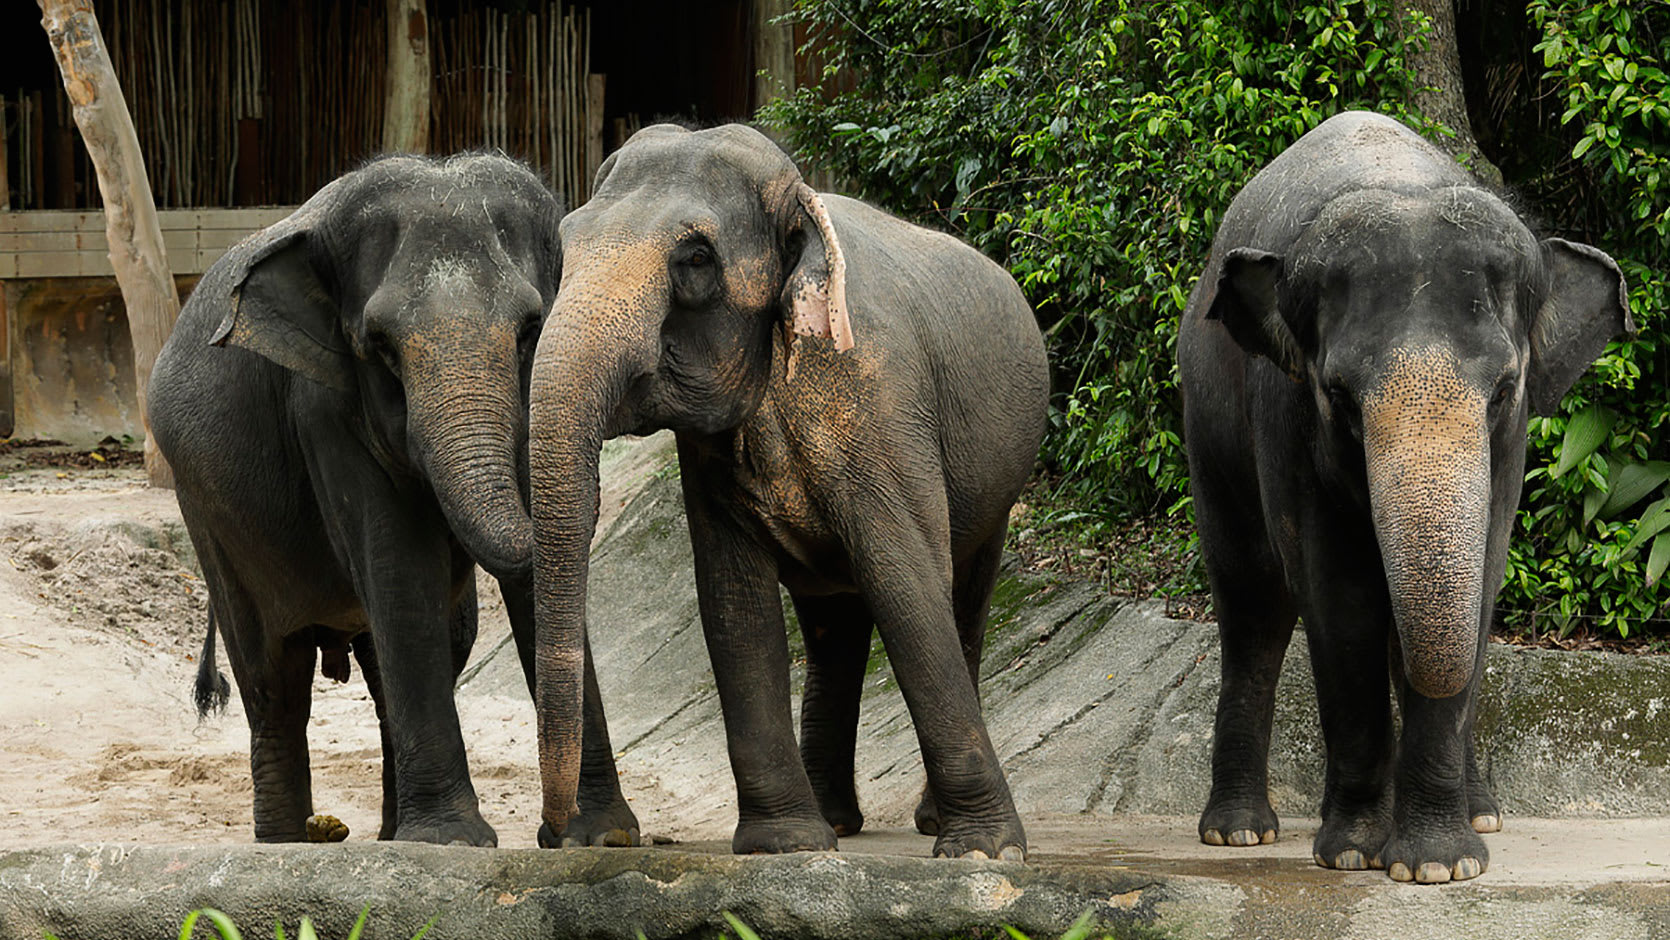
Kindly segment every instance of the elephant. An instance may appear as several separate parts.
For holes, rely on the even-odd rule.
[[[1547,415],[1613,336],[1633,330],[1622,272],[1601,250],[1557,238],[1537,239],[1511,207],[1422,137],[1385,115],[1346,111],[1319,124],[1261,170],[1231,202],[1181,320],[1178,354],[1193,505],[1219,625],[1223,669],[1212,750],[1212,785],[1198,833],[1208,845],[1246,846],[1275,841],[1279,825],[1267,795],[1267,761],[1277,677],[1296,617],[1304,619],[1325,747],[1324,791],[1312,855],[1318,865],[1338,869],[1385,869],[1394,880],[1432,883],[1476,877],[1488,867],[1489,853],[1479,834],[1501,828],[1501,809],[1478,770],[1472,734],[1482,663],[1523,480],[1528,409]],[[1395,736],[1388,684],[1394,688],[1403,727]]]
[[[835,823],[850,832],[860,823],[851,775],[858,697],[872,632],[879,632],[903,691],[924,754],[935,855],[1025,858],[1026,837],[981,716],[976,684],[980,647],[1011,506],[1031,473],[1046,420],[1048,378],[1041,333],[1022,292],[1003,268],[951,236],[916,227],[857,200],[813,192],[785,153],[759,131],[737,124],[698,130],[657,124],[640,131],[600,166],[591,200],[563,220],[564,269],[560,289],[536,353],[530,397],[530,455],[537,619],[536,665],[543,802],[540,844],[560,845],[575,804],[589,543],[596,525],[599,447],[614,435],[673,429],[692,544],[699,609],[722,709],[739,802],[733,852],[766,853],[836,848]],[[808,672],[799,761],[789,702],[789,664],[779,583],[790,593],[808,642]]]
[[[384,760],[381,839],[496,845],[471,783],[452,690],[477,633],[476,562],[498,580],[531,687],[533,535],[526,507],[526,400],[533,350],[560,277],[559,202],[527,167],[498,154],[465,154],[443,159],[411,156],[382,157],[329,183],[291,215],[242,241],[211,266],[186,302],[150,378],[148,424],[175,475],[178,503],[208,586],[211,618],[197,689],[200,710],[227,696],[212,662],[217,623],[250,721],[255,837],[264,842],[303,840],[313,813],[306,734],[315,650],[328,677],[348,679],[350,650],[365,674],[381,728]],[[588,749],[582,821],[593,841],[635,842],[638,827],[615,778],[605,729],[597,723]]]

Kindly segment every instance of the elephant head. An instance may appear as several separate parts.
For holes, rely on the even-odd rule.
[[[469,154],[442,161],[406,156],[380,159],[327,185],[291,216],[234,247],[230,276],[202,286],[227,290],[227,315],[210,342],[249,349],[304,379],[291,393],[357,396],[368,448],[391,470],[426,480],[456,536],[475,560],[496,577],[527,579],[532,571],[532,527],[524,502],[527,387],[534,345],[558,278],[560,205],[529,169],[500,155]]]
[[[757,131],[736,124],[693,133],[669,124],[642,129],[600,167],[591,200],[561,223],[564,263],[561,286],[534,367],[530,404],[532,506],[534,515],[537,636],[535,661],[544,795],[542,844],[553,845],[574,810],[579,754],[582,651],[589,545],[596,524],[599,450],[604,439],[670,427],[684,434],[709,435],[737,427],[760,407],[782,348],[785,372],[792,377],[796,335],[830,336],[839,350],[853,344],[846,313],[844,256],[823,204],[782,151]]]
[[[1343,468],[1363,482],[1345,488],[1367,494],[1369,517],[1378,540],[1404,673],[1416,693],[1435,699],[1456,695],[1471,684],[1505,563],[1507,530],[1521,483],[1528,404],[1547,415],[1612,336],[1631,329],[1624,279],[1614,261],[1598,249],[1552,237],[1539,243],[1502,201],[1474,187],[1457,186],[1410,193],[1362,189],[1332,200],[1284,257],[1250,248],[1236,248],[1223,256],[1208,319],[1220,320],[1241,347],[1271,360],[1314,395],[1317,446],[1328,453],[1317,464]]]

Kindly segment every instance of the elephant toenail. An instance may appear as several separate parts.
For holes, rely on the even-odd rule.
[[[1473,817],[1471,821],[1472,828],[1478,833],[1491,833],[1500,831],[1502,827],[1501,817],[1494,814],[1482,814]]]
[[[1407,865],[1402,862],[1393,862],[1388,870],[1388,875],[1392,880],[1400,882],[1409,882],[1413,880],[1413,874]]]
[[[1333,867],[1337,869],[1355,871],[1366,870],[1368,866],[1367,860],[1361,851],[1353,849],[1339,853],[1335,858]]]
[[[973,849],[963,854],[962,858],[966,859],[989,860],[988,854],[981,850],[977,849]]]
[[[1219,831],[1215,829],[1207,829],[1202,835],[1202,841],[1206,844],[1216,846],[1221,846],[1225,845],[1225,840]]]
[[[1019,846],[1014,845],[1004,846],[999,856],[1002,860],[1018,862],[1024,862],[1026,857],[1025,850]]]
[[[560,847],[565,848],[573,848],[584,847],[584,841],[577,837],[569,835],[565,835],[561,838]]]
[[[625,847],[633,844],[633,837],[625,830],[616,828],[605,832],[600,842],[601,845],[612,847]]]
[[[1415,879],[1418,883],[1427,884],[1445,883],[1451,880],[1451,867],[1441,862],[1427,862],[1420,865],[1416,872]]]
[[[1320,853],[1313,853],[1313,859],[1315,864],[1320,867],[1328,867],[1327,861],[1325,859]]]
[[[1267,830],[1261,834],[1260,839],[1261,843],[1266,845],[1275,843],[1277,839],[1277,832],[1274,830]]]
[[[1251,830],[1238,830],[1231,833],[1228,838],[1229,845],[1239,847],[1245,847],[1259,844],[1260,840],[1258,834]]]
[[[1470,857],[1464,857],[1457,862],[1452,871],[1453,879],[1458,880],[1466,880],[1474,878],[1482,874],[1483,866],[1478,859]]]

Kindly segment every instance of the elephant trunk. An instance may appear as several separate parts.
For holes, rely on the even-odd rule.
[[[585,622],[590,543],[595,533],[599,501],[599,455],[603,441],[623,431],[618,413],[631,380],[653,367],[659,323],[644,307],[650,294],[665,287],[652,276],[637,285],[607,264],[589,268],[572,260],[536,353],[530,392],[529,466],[534,535],[534,575],[536,631],[534,659],[540,766],[543,790],[541,844],[552,845],[576,813],[581,747]]]
[[[412,342],[404,353],[407,364],[408,432],[414,453],[424,469],[452,531],[477,563],[498,579],[526,579],[532,571],[533,527],[518,486],[518,450],[522,409],[515,333],[504,326],[478,328],[477,335],[451,342]],[[431,348],[448,350],[441,362],[425,362]]]
[[[1446,698],[1462,692],[1472,682],[1477,663],[1484,596],[1484,573],[1489,527],[1491,473],[1485,396],[1460,379],[1453,359],[1446,354],[1415,350],[1395,353],[1380,389],[1363,399],[1363,429],[1371,509],[1383,559],[1405,675],[1417,693],[1430,698]]]

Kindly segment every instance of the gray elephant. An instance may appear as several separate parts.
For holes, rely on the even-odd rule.
[[[150,427],[176,475],[178,501],[210,591],[211,623],[197,688],[200,708],[214,699],[214,624],[221,630],[250,724],[256,838],[261,841],[303,840],[312,805],[306,730],[316,650],[328,676],[348,678],[350,648],[364,670],[383,732],[383,838],[495,845],[470,781],[452,690],[476,634],[475,562],[498,578],[531,683],[532,529],[525,507],[526,398],[533,348],[559,279],[558,203],[526,166],[496,155],[466,155],[444,160],[398,156],[378,160],[329,184],[289,217],[243,241],[210,268],[187,302],[150,378]],[[620,793],[592,679],[592,698],[581,828],[591,841],[632,842],[637,824]]]
[[[1547,415],[1610,338],[1631,328],[1623,277],[1611,258],[1591,247],[1550,237],[1539,242],[1513,211],[1449,158],[1391,118],[1355,111],[1331,118],[1296,142],[1251,181],[1228,209],[1182,320],[1179,353],[1192,493],[1222,639],[1223,673],[1213,749],[1212,793],[1198,826],[1207,844],[1250,845],[1275,840],[1278,822],[1266,796],[1266,767],[1276,681],[1296,615],[1305,621],[1326,749],[1325,789],[1313,852],[1318,865],[1345,869],[1385,868],[1394,880],[1436,882],[1475,877],[1488,867],[1488,851],[1477,833],[1498,830],[1502,814],[1476,768],[1472,729],[1483,655],[1522,484],[1528,405]],[[1387,675],[1401,704],[1402,738],[1394,736]]]
[[[980,715],[976,684],[979,649],[1010,507],[1030,473],[1045,422],[1047,373],[1041,335],[1027,302],[1005,270],[955,239],[910,225],[862,203],[812,192],[786,155],[760,133],[736,124],[697,132],[663,124],[640,131],[600,168],[592,201],[563,220],[564,278],[534,365],[530,422],[538,635],[536,661],[544,803],[541,844],[559,844],[575,811],[588,546],[597,518],[599,446],[615,434],[675,430],[703,624],[723,711],[740,806],[732,848],[739,853],[829,849],[859,822],[851,772],[858,694],[873,628],[882,636],[916,727],[927,770],[936,855],[1023,858],[1026,837]],[[788,589],[806,634],[809,664],[803,761],[795,761],[780,583]]]

